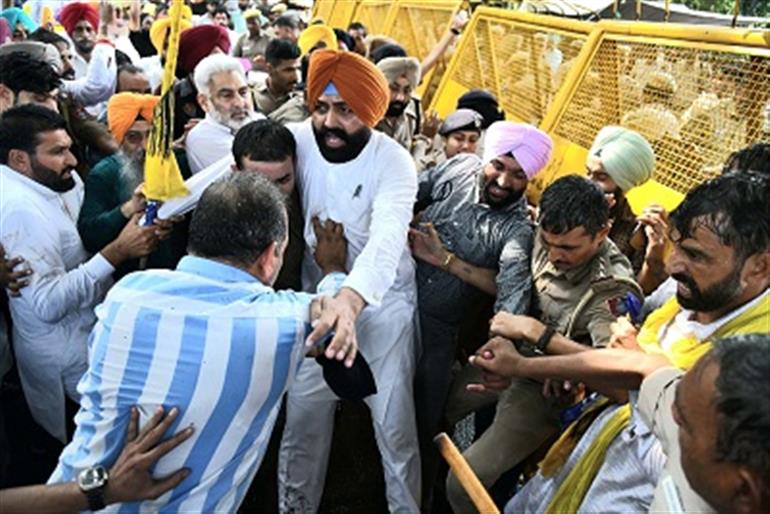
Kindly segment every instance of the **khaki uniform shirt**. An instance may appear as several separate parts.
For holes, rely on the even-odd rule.
[[[304,100],[303,94],[299,93],[295,93],[284,103],[268,114],[268,118],[281,124],[294,123],[298,123],[307,119],[310,115]]]
[[[606,346],[611,338],[610,325],[621,314],[622,300],[630,291],[641,301],[644,297],[641,290],[634,280],[634,273],[628,260],[608,238],[591,261],[575,269],[563,271],[557,269],[549,262],[547,252],[542,245],[538,234],[535,239],[532,261],[532,271],[535,295],[535,317],[571,339],[598,347]]]
[[[678,427],[672,416],[672,406],[674,402],[676,389],[682,374],[681,370],[672,367],[658,370],[644,380],[639,393],[638,408],[642,418],[660,442],[667,457],[667,461],[658,481],[649,512],[681,513],[686,512],[708,513],[715,512],[689,485],[681,465],[681,451],[678,438]]]
[[[271,113],[284,104],[296,93],[291,93],[278,97],[274,96],[270,91],[267,81],[263,85],[256,89],[254,96],[255,106],[259,111],[266,115]]]
[[[258,55],[265,55],[267,46],[271,39],[271,38],[263,34],[262,34],[256,39],[251,38],[248,33],[244,33],[239,39],[233,52],[233,56],[252,59]]]
[[[418,117],[415,106],[415,101],[413,98],[404,112],[401,116],[394,118],[390,118],[386,117],[381,120],[375,128],[384,133],[392,138],[411,153],[415,134],[417,133]]]

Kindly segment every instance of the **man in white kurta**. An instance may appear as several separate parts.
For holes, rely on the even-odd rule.
[[[205,58],[196,66],[194,74],[195,85],[198,90],[198,102],[206,113],[205,118],[192,128],[187,136],[185,145],[189,164],[194,175],[230,154],[234,136],[240,127],[253,120],[264,119],[263,115],[254,112],[251,94],[242,66],[236,58],[216,53]]]
[[[377,443],[382,456],[388,503],[391,511],[419,512],[420,472],[412,392],[414,368],[414,323],[416,292],[414,264],[407,246],[407,232],[417,188],[415,165],[407,151],[387,135],[371,130],[384,113],[388,102],[388,85],[381,73],[367,61],[353,53],[322,50],[314,52],[309,66],[308,97],[312,118],[301,124],[289,125],[297,141],[297,173],[305,219],[306,254],[303,263],[303,289],[312,290],[322,275],[312,256],[316,242],[312,227],[312,217],[341,223],[348,243],[348,276],[342,287],[353,291],[364,307],[355,324],[360,350],[372,368],[379,392],[365,400],[370,409]],[[279,471],[279,507],[282,512],[316,512],[320,503],[329,456],[337,398],[324,382],[320,367],[303,363],[296,380],[287,395],[287,418],[280,450]]]
[[[137,231],[146,236],[146,248],[153,247],[154,228],[130,227],[100,253],[90,257],[83,246],[76,225],[84,194],[83,183],[74,170],[77,161],[70,151],[71,140],[65,131],[65,122],[57,113],[36,105],[25,105],[5,111],[0,122],[0,209],[0,241],[8,254],[22,257],[34,272],[29,276],[30,284],[17,296],[11,296],[9,302],[13,325],[13,344],[24,392],[34,419],[54,437],[66,443],[65,414],[65,394],[77,402],[79,397],[75,387],[87,367],[87,339],[95,320],[93,309],[103,298],[112,281],[111,277],[116,266],[134,252]]]

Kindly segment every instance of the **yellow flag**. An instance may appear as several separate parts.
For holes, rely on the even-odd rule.
[[[145,179],[144,192],[147,200],[163,201],[187,195],[188,191],[185,185],[173,152],[174,102],[174,94],[172,89],[178,53],[181,27],[183,0],[173,0],[169,12],[171,24],[161,88],[161,99],[155,108],[152,127],[149,138],[145,163]]]

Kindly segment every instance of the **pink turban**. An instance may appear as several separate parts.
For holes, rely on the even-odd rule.
[[[485,163],[501,155],[512,154],[529,179],[533,177],[544,168],[550,159],[553,143],[549,135],[533,126],[528,124],[520,124],[508,121],[497,121],[488,127],[484,141],[484,154],[483,159]]]

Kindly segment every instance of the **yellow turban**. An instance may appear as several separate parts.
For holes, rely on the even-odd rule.
[[[382,72],[370,61],[352,52],[324,49],[313,51],[309,60],[307,87],[307,99],[310,112],[314,111],[316,102],[331,82],[336,91],[363,123],[372,128],[383,118],[388,107],[390,94],[388,82]]]
[[[321,42],[325,43],[327,49],[338,50],[338,45],[337,38],[332,28],[326,25],[312,25],[305,29],[299,36],[297,43],[303,55],[307,54],[311,49]]]
[[[159,55],[163,50],[165,42],[170,32],[171,17],[166,17],[154,21],[150,28],[150,40]],[[191,17],[192,15],[189,6],[184,6],[183,10],[182,19],[180,23],[180,33],[192,28]]]
[[[160,96],[146,95],[127,92],[125,93],[119,93],[111,97],[107,105],[108,126],[118,143],[122,143],[126,133],[136,120],[140,117],[149,122],[152,122],[154,109],[160,99]]]

